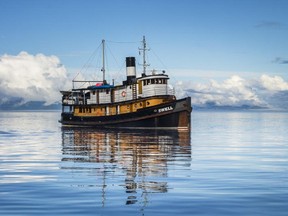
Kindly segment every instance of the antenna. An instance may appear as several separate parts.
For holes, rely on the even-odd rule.
[[[103,38],[102,43],[102,67],[101,71],[103,72],[103,82],[105,82],[105,41]]]
[[[151,50],[146,48],[146,43],[145,36],[143,36],[143,42],[142,40],[143,48],[139,48],[140,51],[143,51],[143,64],[139,64],[143,66],[143,75],[146,75],[146,67],[150,66],[150,64],[147,64],[146,59],[146,51],[147,51]]]

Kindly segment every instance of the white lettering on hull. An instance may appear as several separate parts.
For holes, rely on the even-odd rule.
[[[158,113],[165,112],[173,110],[173,107],[171,106],[167,107],[166,107],[158,109]]]

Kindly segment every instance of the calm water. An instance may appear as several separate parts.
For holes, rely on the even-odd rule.
[[[287,215],[288,209],[288,113],[280,112],[195,112],[192,116],[193,127],[191,134],[166,131],[115,131],[71,129],[61,128],[57,121],[61,114],[57,112],[0,112],[0,215],[166,215]]]

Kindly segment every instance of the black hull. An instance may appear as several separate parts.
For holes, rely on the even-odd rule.
[[[61,122],[63,126],[91,127],[108,128],[121,128],[160,129],[171,129],[186,130],[190,130],[191,114],[192,109],[191,104],[191,97],[186,98],[148,108],[142,109],[136,112],[125,114],[114,115],[106,116],[74,116],[73,113],[61,113]]]

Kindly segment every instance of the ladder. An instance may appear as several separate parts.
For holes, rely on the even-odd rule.
[[[136,85],[138,84],[133,84],[132,87],[132,95],[133,99],[137,99],[137,89]]]

